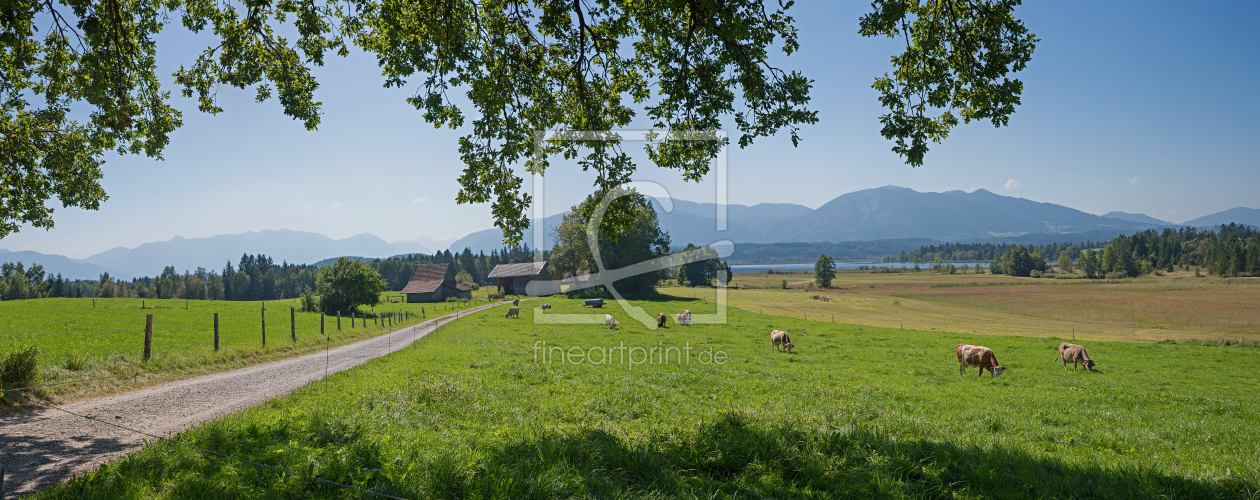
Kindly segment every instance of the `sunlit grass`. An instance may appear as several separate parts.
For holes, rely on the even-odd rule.
[[[615,304],[598,311],[581,308],[580,301],[550,298],[554,313],[613,313],[623,320],[616,331],[597,325],[539,325],[530,321],[538,309],[523,307],[521,319],[504,319],[500,307],[449,324],[415,345],[269,403],[199,426],[175,439],[264,463],[407,498],[700,498],[729,497],[1170,498],[1248,497],[1260,489],[1260,391],[1251,390],[1260,361],[1260,348],[1093,341],[1088,347],[1100,370],[1093,373],[1065,371],[1053,361],[1059,338],[972,335],[824,323],[730,310],[730,323],[650,330],[629,319]],[[357,493],[203,454],[177,446],[159,443],[35,498],[349,498]],[[564,364],[538,357],[537,345],[574,348],[622,346],[691,348],[727,354],[726,363],[709,362]],[[962,341],[990,346],[1008,372],[999,378],[959,376],[953,348]],[[636,302],[652,314],[689,309],[698,314],[715,312],[713,303],[682,299],[669,302]],[[771,328],[790,331],[797,354],[777,353],[768,345]]]
[[[297,299],[266,301],[266,345],[263,345],[263,302],[161,300],[133,298],[52,298],[0,302],[0,356],[32,346],[39,347],[41,382],[47,384],[151,371],[137,376],[50,387],[38,394],[59,399],[83,397],[195,374],[232,368],[314,351],[387,332],[386,313],[393,313],[395,327],[416,323],[425,318],[475,306],[486,302],[423,304],[409,304],[398,301],[401,294],[393,291],[379,306],[363,308],[368,317],[357,313],[352,326],[349,312],[342,317],[339,331],[336,314],[325,316],[322,336],[319,313],[292,312],[295,330],[291,330],[290,309],[301,307]],[[142,359],[147,314],[153,314],[152,359]],[[219,351],[214,351],[214,313],[219,315]],[[401,320],[403,312],[415,315],[410,320]]]

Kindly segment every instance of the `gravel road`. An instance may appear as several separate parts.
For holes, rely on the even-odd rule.
[[[167,383],[114,395],[60,405],[62,410],[47,408],[0,419],[0,465],[4,470],[3,491],[10,498],[29,493],[42,486],[65,480],[74,474],[90,471],[109,460],[139,448],[145,436],[107,424],[102,421],[160,436],[182,432],[199,423],[265,402],[324,377],[326,373],[342,371],[409,345],[441,325],[473,312],[499,305],[490,304],[434,319],[370,339],[309,355]]]

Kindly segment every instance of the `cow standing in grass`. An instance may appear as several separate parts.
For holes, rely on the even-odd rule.
[[[519,318],[519,307],[514,306],[509,309],[505,315],[505,318],[509,318],[514,317]]]
[[[1076,372],[1078,363],[1084,366],[1087,371],[1091,371],[1096,364],[1087,354],[1084,346],[1068,343],[1061,343],[1058,349],[1059,354],[1055,361],[1061,361],[1066,372],[1066,362],[1071,361],[1074,366]]]
[[[982,376],[983,372],[987,369],[991,372],[991,379],[1001,375],[1006,369],[998,364],[992,350],[986,347],[966,344],[959,344],[956,350],[958,360],[960,364],[960,374],[965,376],[965,371],[968,366],[975,366],[979,368],[978,375]]]
[[[605,321],[607,328],[611,329],[615,328],[616,324],[615,318],[611,315],[606,313],[605,317]]]
[[[661,328],[665,327],[667,319],[666,315],[663,313],[658,313],[657,324],[657,328]]]
[[[772,345],[777,351],[781,351],[780,346],[790,354],[792,349],[795,347],[791,342],[786,331],[772,330],[771,335]]]
[[[676,314],[675,318],[677,324],[685,326],[689,326],[691,319],[691,314],[689,310],[684,310],[683,312]]]

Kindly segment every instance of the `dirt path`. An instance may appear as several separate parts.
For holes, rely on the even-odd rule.
[[[61,410],[48,408],[0,419],[0,467],[4,468],[3,491],[10,498],[29,493],[42,486],[64,480],[73,474],[93,470],[108,460],[139,448],[145,436],[108,424],[113,424],[160,436],[181,432],[199,423],[265,402],[324,377],[326,373],[339,372],[405,347],[442,325],[473,312],[500,305],[490,304],[433,319],[380,336],[318,353],[158,385],[129,392],[60,405]]]

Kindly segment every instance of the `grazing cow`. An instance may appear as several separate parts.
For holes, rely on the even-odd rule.
[[[505,315],[505,318],[509,318],[514,317],[519,318],[519,307],[514,306],[509,309]]]
[[[1092,371],[1095,363],[1087,354],[1084,346],[1068,343],[1061,343],[1058,349],[1059,354],[1055,361],[1061,361],[1066,372],[1066,361],[1072,361],[1074,366],[1076,372],[1078,363],[1084,366],[1087,371]]]
[[[616,326],[616,322],[615,317],[609,314],[605,314],[605,322],[606,326],[610,329],[614,328]]]
[[[514,299],[512,303],[514,307],[515,306],[519,306],[519,299]]]
[[[682,312],[675,315],[676,322],[680,325],[689,326],[691,319],[691,314],[689,310],[685,310]]]
[[[1005,368],[999,365],[991,349],[985,347],[966,344],[959,344],[956,350],[958,360],[960,364],[960,374],[965,375],[965,369],[969,366],[975,366],[979,368],[978,375],[982,375],[987,368],[991,373],[991,378],[1002,375]]]
[[[666,327],[665,326],[667,319],[666,315],[663,313],[658,313],[657,323],[657,327],[660,328]]]
[[[787,332],[776,330],[772,330],[771,335],[772,345],[777,351],[781,351],[780,346],[790,354],[792,350],[795,346],[791,342]]]
[[[551,309],[551,308],[550,304],[545,303],[541,305],[540,304],[539,309],[547,310]]]

